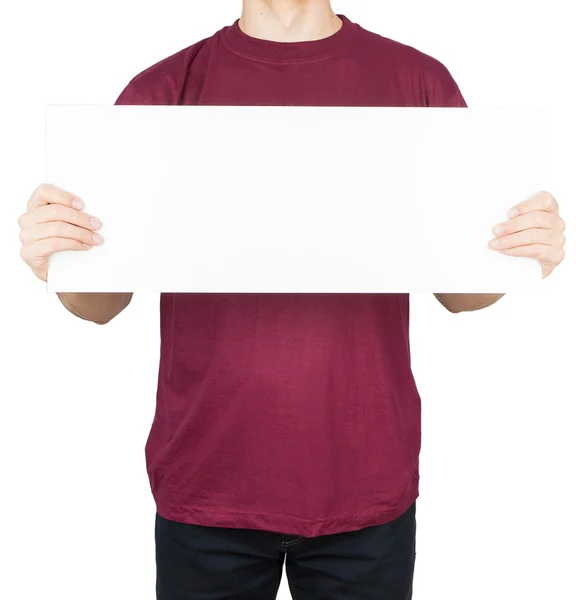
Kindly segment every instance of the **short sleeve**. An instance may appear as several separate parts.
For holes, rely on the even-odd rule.
[[[115,102],[115,105],[147,105],[152,103],[138,88],[134,83],[135,82],[130,82],[124,89],[119,96]]]
[[[429,67],[424,70],[424,77],[426,92],[426,105],[430,107],[459,107],[466,108],[467,104],[460,90],[458,85],[447,68],[439,61],[433,59]]]

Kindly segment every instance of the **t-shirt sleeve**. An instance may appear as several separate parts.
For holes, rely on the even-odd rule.
[[[456,82],[447,68],[439,61],[433,60],[429,66],[424,72],[424,77],[426,93],[426,102],[428,107],[467,107],[467,104]]]
[[[115,103],[115,105],[148,105],[153,103],[139,88],[132,80],[120,94]]]
[[[188,80],[190,65],[202,47],[205,42],[201,41],[165,58],[142,71],[132,78],[117,98],[115,105],[149,105],[164,106],[179,105],[182,100],[181,96]]]

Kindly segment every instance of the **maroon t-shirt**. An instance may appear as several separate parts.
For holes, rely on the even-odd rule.
[[[420,399],[410,366],[408,294],[161,294],[161,348],[156,413],[146,448],[148,472],[159,515],[167,519],[199,525],[259,529],[309,537],[355,530],[388,522],[400,516],[418,497],[418,461],[420,446]],[[115,104],[184,105],[465,106],[464,98],[444,64],[413,48],[368,31],[342,16],[342,30],[329,38],[313,42],[279,43],[248,37],[236,23],[146,69],[129,83]],[[222,145],[226,143],[226,131],[220,131]]]

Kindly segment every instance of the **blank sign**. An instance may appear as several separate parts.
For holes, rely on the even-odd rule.
[[[80,196],[86,203],[85,211],[102,219],[104,244],[84,252],[60,252],[51,257],[48,276],[48,292],[313,293],[502,292],[535,290],[542,272],[536,260],[504,256],[488,248],[494,225],[505,220],[509,208],[543,189],[544,139],[542,111],[537,109],[148,106],[48,106],[47,111],[47,181]]]

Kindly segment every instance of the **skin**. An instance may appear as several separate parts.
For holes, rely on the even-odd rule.
[[[295,42],[319,40],[335,34],[342,26],[342,20],[334,13],[329,0],[244,0],[242,13],[239,23],[241,30],[252,37],[279,42]]]
[[[65,250],[88,251],[104,241],[97,231],[102,225],[97,218],[82,211],[84,203],[77,195],[50,184],[42,184],[33,193],[28,202],[26,212],[18,218],[22,245],[21,256],[38,278],[46,282],[49,255]],[[560,216],[557,200],[549,192],[538,192],[535,196],[511,209],[507,221],[496,225],[490,247],[506,255],[535,258],[540,262],[544,279],[564,260],[565,224]],[[329,0],[244,0],[239,26],[246,34],[256,38],[279,42],[294,42],[319,40],[335,34],[342,27],[342,22],[333,11]],[[132,293],[58,293],[59,300],[70,312],[80,318],[100,324],[106,324],[127,307],[132,298]],[[446,294],[438,293],[434,296],[452,313],[480,310],[497,302],[504,294]]]
[[[489,242],[489,247],[502,254],[510,256],[535,258],[542,266],[542,277],[547,278],[565,258],[564,248],[566,240],[564,233],[566,225],[559,213],[559,206],[555,197],[548,192],[543,191],[510,209],[507,222],[496,224],[493,231],[495,237]],[[497,302],[504,295],[470,294],[435,294],[436,298],[450,311],[455,313],[482,309]]]
[[[103,238],[97,232],[102,223],[95,217],[81,211],[84,205],[83,201],[76,195],[50,184],[42,184],[33,193],[27,204],[27,211],[18,220],[22,245],[20,255],[36,276],[43,281],[47,280],[48,258],[55,252],[67,250],[88,251],[103,242]],[[73,314],[80,318],[104,325],[120,313],[131,302],[132,293],[59,293],[58,296],[63,305]]]

